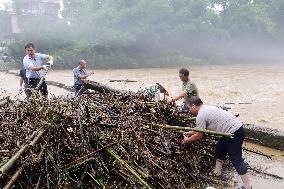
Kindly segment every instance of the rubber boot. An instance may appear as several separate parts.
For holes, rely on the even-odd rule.
[[[242,179],[243,185],[245,189],[252,189],[252,187],[250,179],[248,175],[249,174],[243,174],[245,175],[240,175],[241,179]]]
[[[215,167],[214,172],[214,173],[216,176],[220,176],[222,172],[223,161],[222,160],[218,160],[217,158]]]

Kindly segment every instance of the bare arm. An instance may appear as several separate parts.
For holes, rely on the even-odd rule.
[[[203,133],[196,132],[196,133],[189,137],[185,137],[182,141],[183,144],[197,141],[203,138]]]
[[[42,67],[44,66],[32,66],[34,65],[30,66],[30,70],[34,71],[38,71],[44,68]],[[44,58],[42,59],[46,60],[53,61],[54,59],[52,56],[48,55]]]
[[[183,135],[191,136],[192,135],[196,133],[197,132],[191,131],[187,131],[189,132],[182,132]]]
[[[185,91],[182,92],[177,96],[173,98],[174,101],[184,98],[186,96],[187,96],[188,93]]]
[[[185,95],[186,97],[188,93],[185,91],[181,92],[178,96],[174,97],[171,97],[169,100],[168,98],[168,102],[176,101],[185,97]]]
[[[34,71],[38,71],[44,68],[42,67],[44,66],[30,66],[30,70]]]
[[[81,79],[85,79],[91,75],[95,73],[93,71],[85,75],[79,75],[78,77]]]
[[[82,75],[78,77],[81,79],[85,79],[94,73],[92,72],[86,75]]]

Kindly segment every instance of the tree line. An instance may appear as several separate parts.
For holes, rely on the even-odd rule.
[[[24,54],[23,45],[30,40],[37,45],[39,51],[45,52],[55,55],[59,68],[66,68],[76,65],[79,59],[83,58],[90,62],[91,66],[103,68],[148,67],[171,66],[198,63],[207,63],[241,61],[250,61],[262,59],[267,55],[267,61],[271,57],[278,58],[272,53],[281,53],[282,46],[284,41],[284,0],[150,0],[64,0],[64,8],[60,14],[61,18],[52,19],[48,16],[44,15],[28,19],[21,11],[21,1],[15,0],[13,5],[17,12],[21,33],[17,42],[10,45],[10,49],[13,56],[20,62]]]

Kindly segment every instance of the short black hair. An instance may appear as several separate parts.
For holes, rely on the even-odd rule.
[[[34,50],[35,46],[33,43],[28,43],[25,45],[25,49],[32,47]]]
[[[191,96],[188,100],[188,102],[187,102],[189,106],[190,106],[194,105],[199,106],[203,105],[203,103],[201,99],[197,96]]]
[[[181,68],[179,71],[179,74],[181,74],[185,76],[189,76],[189,70],[185,68]]]

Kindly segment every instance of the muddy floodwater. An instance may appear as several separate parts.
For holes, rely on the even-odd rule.
[[[194,66],[190,67],[190,78],[195,81],[201,97],[206,104],[218,105],[230,107],[232,112],[236,114],[240,114],[240,117],[244,122],[284,130],[284,65],[244,65]],[[95,70],[95,74],[88,79],[104,83],[113,87],[121,89],[135,90],[153,83],[158,82],[165,86],[168,90],[171,96],[175,96],[181,89],[181,83],[178,76],[178,68],[160,68],[156,69],[133,69],[111,70]],[[16,95],[19,83],[16,76],[0,73],[0,87],[6,90],[9,95]],[[55,81],[63,83],[67,85],[73,85],[72,67],[70,70],[59,71],[51,70],[47,76],[47,80]],[[56,95],[63,95],[69,92],[55,87],[49,86],[49,92]],[[108,82],[114,79],[128,79],[138,81],[133,83],[117,82]]]
[[[244,122],[277,129],[284,130],[284,65],[272,65],[230,65],[194,66],[190,67],[190,76],[195,82],[199,90],[200,96],[206,104],[225,106],[230,107],[232,112],[240,115],[240,119]],[[119,89],[133,90],[137,90],[142,87],[158,82],[165,86],[169,91],[170,95],[175,96],[181,89],[181,83],[178,76],[178,68],[159,68],[155,69],[141,69],[101,70],[95,70],[95,74],[88,79],[94,80]],[[269,155],[273,155],[272,159],[247,152],[244,153],[247,162],[253,167],[260,168],[268,173],[275,174],[284,178],[284,156],[283,152],[251,145],[247,144],[247,148],[255,148]],[[250,171],[253,179],[253,184],[255,189],[265,189],[269,188],[280,189],[284,189],[284,181]],[[16,76],[4,73],[0,73],[0,86],[2,93],[4,90],[6,95],[15,96],[19,87],[19,80]],[[47,76],[47,80],[60,82],[70,86],[73,85],[72,67],[70,70],[59,71],[55,70],[50,71]],[[53,86],[49,86],[49,93],[56,95],[65,95],[70,93],[62,89]],[[137,81],[129,83],[123,82],[109,82],[109,80],[125,80],[125,79]],[[0,94],[1,98],[4,94]],[[22,94],[21,98],[25,97]]]

